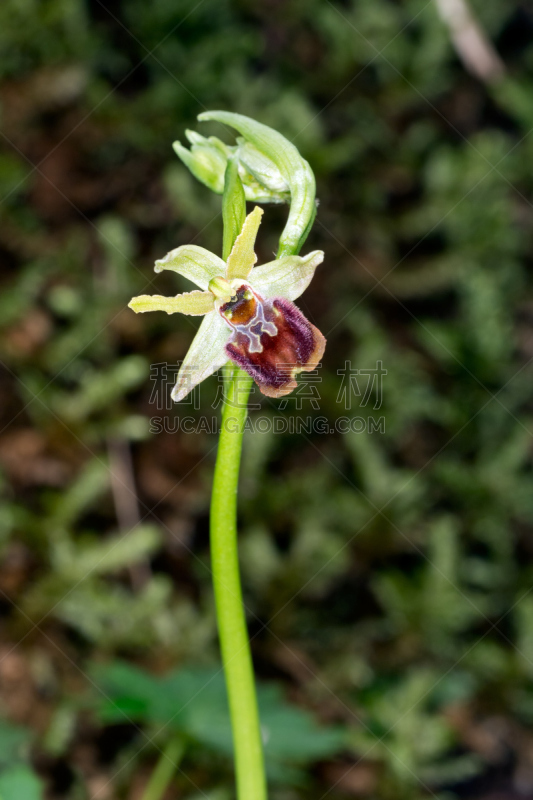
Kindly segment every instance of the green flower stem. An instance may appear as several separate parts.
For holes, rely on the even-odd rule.
[[[168,743],[166,747],[162,752],[143,794],[142,800],[161,800],[177,769],[184,753],[185,747],[183,742],[180,736],[174,736]]]
[[[250,647],[243,606],[238,559],[236,514],[238,482],[244,426],[247,414],[247,403],[253,379],[231,363],[225,367],[225,400],[222,413],[222,423],[213,483],[210,524],[211,540],[211,557],[219,634],[232,725],[236,767],[237,793],[239,800],[266,800],[266,784],[260,727]]]

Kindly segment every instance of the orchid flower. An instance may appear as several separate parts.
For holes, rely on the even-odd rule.
[[[324,352],[325,339],[318,329],[312,325],[292,301],[301,295],[312,279],[316,268],[323,260],[323,251],[314,251],[305,256],[285,256],[256,267],[255,242],[263,212],[257,205],[246,218],[226,262],[200,246],[188,245],[178,247],[156,262],[155,271],[172,270],[182,275],[197,285],[200,289],[172,297],[143,295],[133,298],[129,305],[136,313],[160,310],[169,314],[178,313],[205,316],[182,363],[172,395],[174,401],[180,401],[197,385],[219,369],[230,359],[254,379],[262,393],[271,397],[280,397],[289,393],[297,386],[295,377],[299,372],[315,370]]]

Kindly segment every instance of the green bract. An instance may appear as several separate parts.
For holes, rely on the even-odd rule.
[[[314,175],[308,163],[301,156],[295,146],[279,133],[271,128],[243,115],[222,111],[210,111],[199,115],[199,121],[217,121],[236,129],[241,135],[236,146],[230,147],[214,136],[206,138],[193,131],[185,132],[192,146],[189,151],[179,142],[174,143],[175,152],[197,178],[215,192],[223,193],[226,168],[230,158],[234,157],[247,200],[258,202],[290,202],[289,216],[279,241],[278,257],[298,253],[306,239],[316,214],[315,187]]]
[[[222,201],[223,231],[223,246],[222,250],[223,258],[227,260],[235,241],[243,227],[246,215],[246,200],[243,185],[238,172],[238,160],[233,157],[228,160],[224,178],[224,189]]]

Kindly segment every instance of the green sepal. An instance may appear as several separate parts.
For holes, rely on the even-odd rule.
[[[238,164],[235,158],[230,158],[227,163],[224,181],[224,189],[222,203],[223,231],[223,240],[222,257],[226,261],[230,254],[234,244],[242,229],[246,218],[246,200],[243,185],[239,175]]]
[[[301,156],[295,146],[275,130],[243,115],[222,111],[208,111],[197,116],[200,121],[218,121],[236,129],[246,140],[250,142],[277,167],[282,177],[289,187],[291,203],[288,219],[279,241],[278,257],[298,254],[309,232],[316,210],[315,195],[316,189],[314,175],[308,163]]]
[[[189,349],[182,362],[177,378],[177,382],[171,393],[172,399],[177,402],[181,401],[196,386],[220,368],[229,360],[225,350],[225,346],[230,335],[230,329],[219,314],[215,312],[205,316]]]
[[[324,256],[323,251],[314,251],[305,256],[287,256],[254,268],[250,276],[250,280],[254,288],[266,299],[277,297],[284,297],[292,301],[298,298],[305,290],[310,283],[318,265],[322,263]]]
[[[210,291],[205,292],[196,290],[191,292],[177,295],[173,297],[169,297],[157,295],[142,295],[133,298],[128,305],[136,313],[142,313],[152,311],[164,311],[168,314],[179,313],[198,316],[206,314],[214,310],[215,297]]]
[[[210,280],[216,276],[225,274],[226,265],[224,261],[214,254],[204,248],[194,245],[183,245],[171,251],[162,259],[156,260],[154,270],[158,273],[164,270],[172,270],[182,275],[204,290],[208,290]]]

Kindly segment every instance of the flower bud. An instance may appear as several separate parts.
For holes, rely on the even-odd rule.
[[[215,136],[206,138],[193,131],[187,130],[186,135],[191,145],[190,151],[178,141],[173,144],[174,151],[196,178],[217,194],[222,194],[224,189],[224,178],[228,160],[234,154],[237,161],[238,170],[244,189],[246,200],[251,202],[276,203],[290,202],[289,187],[275,163],[252,144],[240,138],[238,146],[227,146]]]
[[[253,188],[257,192],[257,185],[262,186],[268,194],[268,202],[279,202],[290,198],[290,209],[288,219],[279,241],[278,258],[298,254],[309,232],[316,214],[315,191],[315,179],[309,164],[302,158],[297,149],[290,141],[273,129],[245,116],[225,111],[210,111],[199,114],[199,121],[216,121],[236,129],[244,138],[243,153],[239,159],[241,166],[249,171],[256,184]],[[279,190],[283,181],[290,191],[284,198]],[[247,182],[241,177],[248,200]],[[277,193],[272,190],[271,186],[277,186]],[[251,188],[248,180],[248,191]]]
[[[288,202],[290,190],[289,186],[275,163],[251,143],[239,137],[238,142],[237,156],[239,163],[239,171],[241,178],[246,187],[246,179],[254,181],[271,201],[278,202]]]
[[[236,148],[231,148],[215,137],[206,138],[193,131],[187,130],[186,135],[191,145],[191,150],[186,149],[179,141],[173,143],[173,148],[178,156],[198,180],[203,183],[215,193],[222,194],[224,187],[224,176],[229,155]]]

